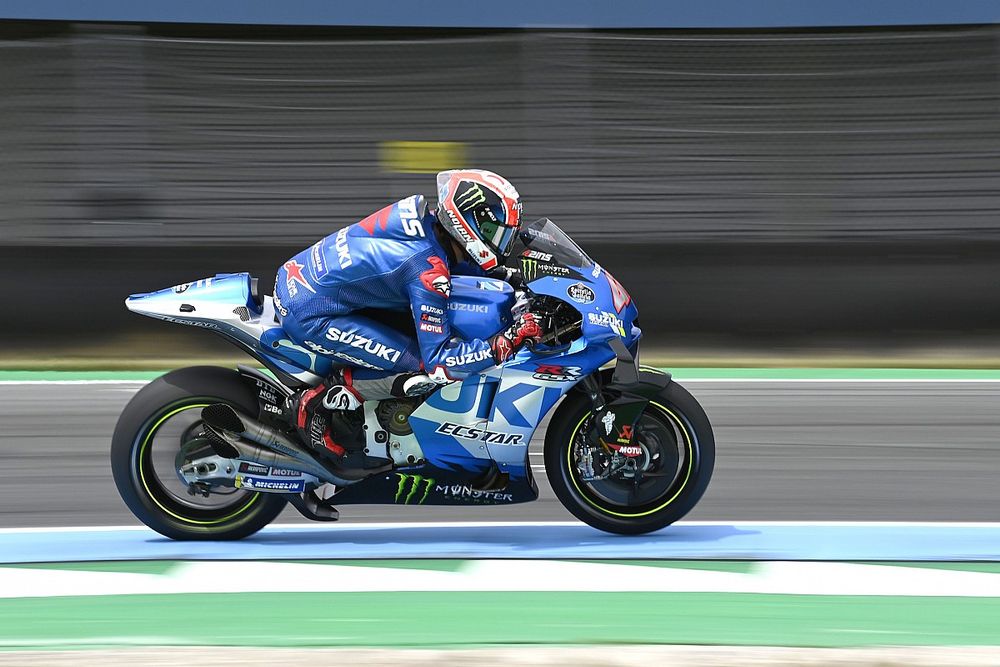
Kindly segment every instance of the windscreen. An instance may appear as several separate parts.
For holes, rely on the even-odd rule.
[[[519,234],[519,238],[524,247],[534,251],[551,255],[552,261],[566,266],[588,268],[592,267],[594,263],[584,251],[564,232],[557,225],[547,218],[542,218],[523,227]]]

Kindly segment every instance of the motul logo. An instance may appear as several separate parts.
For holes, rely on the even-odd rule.
[[[632,445],[628,445],[626,446],[622,446],[618,448],[618,452],[622,455],[628,457],[636,457],[642,455],[642,449],[640,446]]]

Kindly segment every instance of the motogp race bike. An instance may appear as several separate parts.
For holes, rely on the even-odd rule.
[[[517,315],[528,310],[548,318],[550,335],[505,362],[416,398],[369,401],[351,414],[365,443],[360,465],[346,467],[314,454],[287,423],[286,398],[323,380],[335,369],[330,358],[295,344],[277,322],[272,297],[258,295],[257,281],[246,273],[224,274],[126,299],[130,311],[218,333],[257,359],[268,373],[252,368],[189,367],[170,372],[141,389],[127,405],[114,431],[111,459],[116,486],[130,510],[150,528],[176,539],[236,539],[251,535],[273,521],[289,502],[306,518],[329,522],[338,518],[337,504],[431,505],[509,505],[538,499],[528,446],[539,424],[552,412],[544,439],[544,471],[559,500],[577,518],[601,530],[634,535],[663,528],[690,512],[706,490],[714,467],[714,439],[708,417],[693,397],[666,373],[638,365],[637,307],[626,290],[552,222],[544,218],[522,229],[516,254],[524,284],[517,289],[499,279],[453,276],[447,316],[457,336],[485,339],[509,326]],[[225,422],[228,439],[204,425]]]

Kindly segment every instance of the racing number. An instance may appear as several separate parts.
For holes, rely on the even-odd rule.
[[[423,227],[421,224],[419,219],[415,218],[403,218],[401,221],[404,232],[409,236],[414,237],[424,237],[425,235]]]

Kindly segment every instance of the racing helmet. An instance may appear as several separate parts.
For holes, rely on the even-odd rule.
[[[468,254],[482,269],[489,270],[495,268],[506,260],[516,238],[521,221],[521,205],[519,193],[510,182],[495,173],[483,170],[464,169],[440,172],[437,176],[437,182],[439,203],[438,216],[443,228],[465,248]]]

